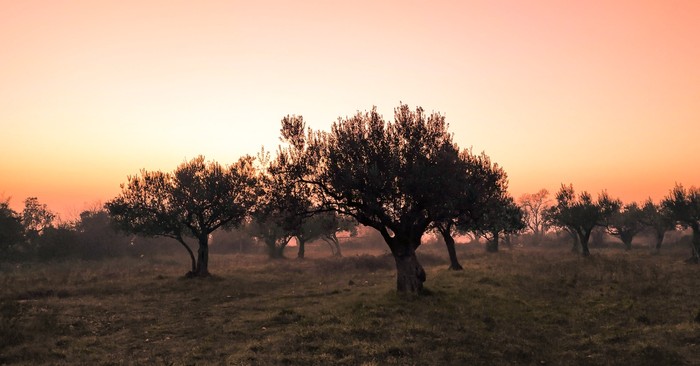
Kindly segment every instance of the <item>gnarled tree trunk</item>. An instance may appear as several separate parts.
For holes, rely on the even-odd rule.
[[[180,235],[176,239],[187,251],[191,260],[191,268],[190,272],[187,273],[187,276],[192,276],[196,273],[197,269],[197,263],[196,259],[192,250],[189,246]]]
[[[269,258],[274,259],[280,259],[284,258],[284,251],[286,246],[291,238],[283,238],[276,240],[268,239],[264,241],[268,249],[268,254]]]
[[[338,257],[342,257],[341,249],[339,245],[339,241],[336,236],[334,232],[333,234],[327,235],[321,238],[329,245],[332,253],[332,256]]]
[[[208,256],[209,252],[208,243],[208,234],[204,234],[199,237],[199,245],[197,262],[196,269],[193,275],[197,277],[205,277],[210,275],[208,269]]]
[[[304,259],[305,253],[305,240],[298,237],[297,236],[297,241],[298,249],[297,258],[300,259]]]
[[[423,284],[426,279],[425,271],[418,261],[414,250],[410,250],[409,253],[398,254],[394,254],[394,258],[396,263],[397,273],[397,292],[412,293],[420,294],[423,290]]]
[[[498,252],[499,248],[499,235],[496,233],[497,234],[493,235],[493,240],[487,242],[486,247],[486,251],[492,253]]]
[[[692,230],[692,250],[693,248],[692,256],[689,261],[696,264],[700,263],[700,224],[696,224],[691,226]]]
[[[656,237],[655,252],[656,254],[660,253],[660,251],[665,234],[665,231],[656,231]]]
[[[573,241],[573,243],[571,251],[575,253],[577,253],[581,251],[581,246],[579,237],[577,233],[572,231],[567,230]]]
[[[586,257],[590,256],[590,252],[588,244],[591,233],[590,229],[589,231],[585,232],[578,232],[580,244],[582,249],[582,254],[585,258]]]
[[[410,236],[397,236],[392,239],[390,247],[395,260],[397,271],[397,291],[401,293],[410,293],[419,294],[423,292],[423,284],[426,279],[426,274],[423,268],[418,261],[415,251],[420,244],[420,237],[411,239]]]

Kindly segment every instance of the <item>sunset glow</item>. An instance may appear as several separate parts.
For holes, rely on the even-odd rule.
[[[511,193],[516,197],[545,188],[554,193],[562,182],[596,194],[604,189],[625,201],[662,198],[675,183],[700,186],[700,27],[700,1],[356,1],[25,1],[3,1],[0,16],[0,154],[0,197],[11,197],[12,206],[19,211],[25,198],[33,195],[66,218],[115,196],[126,178],[142,169],[171,171],[184,160],[201,155],[228,165],[244,154],[256,154],[262,145],[273,152],[277,146],[281,118],[288,114],[302,115],[312,129],[327,129],[334,120],[374,106],[389,120],[400,102],[445,114],[458,145],[486,153],[509,173]]]

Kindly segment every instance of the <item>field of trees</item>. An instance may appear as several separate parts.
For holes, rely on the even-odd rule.
[[[182,163],[172,172],[144,171],[127,178],[118,197],[64,222],[35,197],[26,198],[22,212],[11,210],[8,198],[0,202],[0,363],[51,364],[367,364],[698,364],[700,305],[695,272],[700,258],[700,189],[676,184],[661,201],[623,202],[604,191],[595,197],[564,184],[552,195],[545,190],[515,198],[509,194],[507,173],[484,153],[476,154],[455,144],[442,115],[400,105],[389,123],[374,110],[336,121],[330,131],[312,131],[299,115],[282,118],[282,144],[274,156],[264,150],[226,166],[201,156]]]

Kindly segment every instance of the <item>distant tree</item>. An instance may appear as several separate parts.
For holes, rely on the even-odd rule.
[[[700,188],[692,187],[687,189],[678,183],[663,200],[662,203],[663,208],[668,211],[671,218],[684,227],[690,227],[692,231],[692,254],[691,261],[695,263],[700,262]]]
[[[330,211],[316,213],[305,219],[302,228],[303,241],[298,235],[297,238],[300,247],[298,257],[303,259],[303,243],[312,240],[321,239],[329,245],[333,256],[341,257],[342,253],[337,235],[341,231],[349,231],[353,237],[357,232],[356,228],[357,222],[351,218],[339,215],[338,212]]]
[[[556,195],[557,204],[551,207],[548,214],[554,224],[572,233],[575,233],[578,238],[578,242],[581,246],[583,256],[589,256],[590,252],[588,244],[591,233],[596,226],[605,226],[607,218],[614,212],[618,210],[621,203],[617,200],[610,199],[606,192],[600,194],[597,201],[594,201],[589,193],[585,191],[576,196],[572,185],[567,186],[563,185]]]
[[[12,258],[19,246],[24,240],[24,228],[22,224],[22,216],[9,207],[9,199],[6,199],[0,202],[0,260]]]
[[[256,200],[257,176],[253,167],[253,158],[248,156],[243,157],[229,167],[223,167],[215,162],[205,162],[204,157],[200,156],[180,165],[173,173],[151,172],[142,170],[140,175],[129,177],[126,185],[122,184],[122,191],[120,195],[105,205],[115,223],[126,232],[148,236],[161,236],[170,237],[180,242],[190,255],[192,267],[187,276],[208,276],[208,251],[209,235],[219,227],[239,225],[254,205]],[[199,245],[197,259],[185,239],[186,235],[196,238]]]
[[[618,210],[613,212],[608,219],[607,231],[609,234],[618,238],[623,242],[626,250],[632,250],[632,239],[645,228],[643,221],[644,213],[637,203],[634,202],[623,206]]]
[[[454,233],[465,234],[478,232],[488,221],[487,214],[493,207],[498,198],[507,194],[507,175],[497,164],[493,164],[488,156],[484,152],[477,156],[469,150],[462,150],[459,154],[459,159],[452,172],[445,172],[445,175],[453,177],[453,184],[444,188],[452,190],[443,193],[452,199],[442,202],[442,206],[434,207],[432,228],[441,234],[445,242],[449,257],[451,270],[463,270],[457,258],[454,237]]]
[[[455,270],[463,269],[456,258],[456,251],[454,246],[453,231],[462,234],[471,232],[481,236],[485,236],[489,242],[487,246],[487,251],[498,251],[498,241],[500,236],[507,236],[520,230],[524,227],[520,210],[507,192],[508,184],[507,173],[497,164],[492,162],[486,154],[474,155],[468,150],[464,150],[460,154],[461,171],[455,174],[448,174],[454,177],[453,191],[444,192],[452,199],[444,204],[438,212],[432,225],[442,236],[447,247],[450,260],[450,269]]]
[[[28,197],[24,202],[25,206],[22,212],[21,219],[22,217],[22,223],[30,240],[35,240],[45,229],[53,226],[53,222],[56,216],[53,212],[49,210],[47,205],[40,203],[36,197]]]
[[[80,252],[80,257],[87,259],[97,259],[105,257],[112,257],[121,256],[127,254],[128,247],[131,241],[130,238],[117,231],[113,224],[108,211],[103,208],[95,208],[82,211],[74,225]]]
[[[444,193],[454,191],[455,177],[445,173],[455,171],[459,151],[448,132],[444,117],[436,113],[428,115],[419,107],[414,112],[406,105],[401,105],[395,109],[393,122],[385,122],[375,109],[336,121],[329,132],[307,132],[302,117],[288,116],[282,120],[282,136],[289,146],[280,150],[279,158],[281,170],[287,173],[291,182],[311,186],[315,202],[324,210],[332,210],[352,217],[361,224],[372,227],[380,233],[393,254],[397,269],[397,291],[418,293],[422,291],[426,273],[414,253],[421,243],[421,238],[433,221],[433,213],[452,197]]]
[[[68,224],[62,224],[57,226],[47,226],[41,231],[41,235],[36,236],[31,247],[35,258],[39,260],[46,261],[68,258],[80,258],[80,248],[78,245],[76,231]]]
[[[284,252],[286,247],[294,237],[294,232],[300,223],[288,221],[293,218],[282,213],[270,211],[263,213],[260,211],[253,212],[253,220],[246,228],[249,234],[261,241],[266,247],[269,258],[274,259],[279,259],[284,258]]]
[[[324,229],[326,229],[319,220],[323,219],[320,212],[304,218],[296,234],[298,249],[297,258],[302,259],[305,257],[305,243],[320,239],[324,234]]]
[[[645,203],[642,209],[643,212],[642,219],[643,224],[653,232],[656,240],[655,245],[655,249],[656,253],[660,252],[661,246],[666,232],[674,229],[676,225],[668,209],[661,204],[656,204],[649,198]]]
[[[504,192],[503,195],[495,197],[489,202],[485,209],[485,214],[481,220],[481,222],[477,222],[476,231],[487,239],[486,251],[490,252],[498,252],[499,248],[499,239],[502,235],[509,241],[509,235],[515,234],[526,228],[522,218],[522,212],[511,197]]]
[[[312,209],[312,204],[308,187],[303,184],[294,184],[290,183],[280,169],[277,161],[271,161],[267,152],[262,149],[258,156],[261,174],[260,185],[260,196],[257,204],[252,214],[253,224],[249,227],[252,235],[262,240],[267,247],[269,257],[275,259],[284,257],[284,251],[292,238],[296,237],[299,248],[298,256],[303,259],[305,242],[319,235],[311,232],[313,227],[305,224]]]
[[[551,200],[549,198],[549,191],[544,188],[533,194],[524,194],[519,197],[518,202],[523,214],[523,220],[528,228],[533,234],[533,243],[539,244],[547,230],[550,224],[546,219],[545,211],[552,206]]]
[[[509,239],[509,235],[514,234],[525,228],[522,212],[508,192],[508,181],[506,172],[497,164],[492,162],[488,156],[483,154],[476,159],[478,168],[469,170],[469,173],[476,176],[469,179],[471,190],[475,192],[477,198],[468,211],[470,214],[458,216],[457,229],[461,232],[472,232],[487,239],[486,251],[491,252],[497,252],[499,248],[499,238],[503,236]]]

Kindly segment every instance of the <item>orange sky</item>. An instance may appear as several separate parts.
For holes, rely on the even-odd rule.
[[[338,117],[376,106],[388,119],[400,101],[445,113],[460,146],[483,150],[508,171],[514,196],[544,188],[555,191],[562,182],[596,193],[603,189],[625,201],[662,198],[675,183],[700,186],[698,137],[700,133],[700,1],[407,1],[59,1],[0,1],[0,155],[0,197],[11,197],[14,208],[21,209],[24,198],[34,195],[67,218],[119,193],[119,184],[143,168],[169,171],[185,160],[200,154],[227,164],[245,153],[255,154],[262,145],[275,150],[281,116],[300,113],[314,129],[325,129]]]

